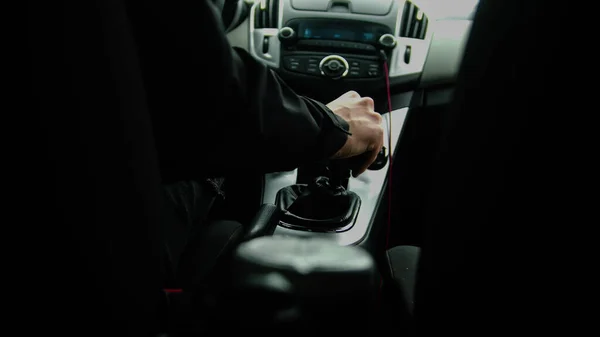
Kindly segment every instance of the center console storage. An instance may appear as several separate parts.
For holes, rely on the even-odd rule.
[[[231,286],[219,299],[219,306],[208,313],[222,321],[208,320],[218,327],[229,326],[245,331],[258,328],[268,331],[279,328],[284,334],[292,331],[313,334],[330,330],[340,333],[355,333],[357,328],[368,326],[372,323],[377,286],[375,262],[367,251],[358,247],[340,246],[328,240],[281,237],[261,237],[239,245],[234,255],[232,267]]]
[[[316,0],[291,0],[291,5],[294,9],[304,11],[325,11],[330,10],[338,12],[343,12],[359,14],[376,15],[380,16],[388,14],[392,9],[394,0],[379,0],[357,1],[338,1]]]

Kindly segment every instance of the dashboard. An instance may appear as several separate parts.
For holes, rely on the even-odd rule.
[[[245,22],[228,34],[233,45],[247,49],[255,58],[278,72],[283,78],[300,91],[313,96],[321,94],[310,91],[316,87],[327,88],[333,86],[339,88],[338,92],[327,94],[328,98],[345,90],[355,90],[362,92],[382,89],[383,78],[382,59],[386,58],[390,85],[407,91],[415,88],[451,84],[456,77],[478,0],[251,0],[249,13]]]
[[[253,57],[275,71],[297,92],[324,102],[329,102],[348,90],[354,90],[365,96],[374,97],[377,110],[381,112],[384,122],[385,139],[390,139],[389,150],[395,154],[409,110],[419,91],[448,92],[445,88],[451,88],[456,78],[478,0],[257,0],[249,1],[247,18],[228,33],[231,45],[248,50]],[[279,225],[274,235],[318,237],[334,241],[342,245],[358,245],[369,246],[373,241],[375,224],[384,195],[387,178],[387,164],[382,170],[369,170],[357,178],[350,178],[348,190],[357,194],[362,204],[354,225],[346,231],[333,233],[320,233],[290,229]],[[299,182],[300,168],[287,172],[278,172],[265,175],[262,199],[262,203],[276,203],[276,195],[281,189]],[[386,106],[377,107],[378,100],[384,103],[388,79],[391,96],[391,112]],[[444,102],[451,100],[451,95],[436,95]]]

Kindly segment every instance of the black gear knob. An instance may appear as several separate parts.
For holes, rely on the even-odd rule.
[[[387,147],[382,147],[376,159],[368,168],[370,170],[379,170],[385,167],[387,162],[388,162],[388,152],[386,148]]]
[[[361,159],[365,159],[363,155],[355,157],[339,160],[333,160],[329,163],[328,167],[330,174],[330,181],[332,186],[342,186],[347,188],[352,169],[358,167],[360,164]],[[385,167],[389,158],[387,149],[384,145],[378,154],[375,160],[368,168],[368,170],[379,170]]]

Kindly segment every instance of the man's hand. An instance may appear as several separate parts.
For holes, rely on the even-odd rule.
[[[350,126],[349,132],[353,134],[349,137],[345,144],[331,159],[342,159],[346,158],[357,157],[357,165],[353,169],[353,176],[356,177],[366,171],[369,166],[376,160],[377,156],[383,145],[383,129],[381,125],[382,121],[382,116],[374,111],[374,100],[368,97],[361,97],[356,91],[349,91],[327,105],[333,112],[344,119]]]

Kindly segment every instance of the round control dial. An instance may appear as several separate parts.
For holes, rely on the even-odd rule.
[[[279,30],[278,35],[279,40],[283,43],[290,43],[294,40],[296,36],[295,32],[292,28],[288,27],[284,27]]]
[[[379,42],[379,44],[383,47],[387,49],[393,49],[396,45],[396,38],[391,34],[384,34],[380,37]]]
[[[341,78],[347,75],[349,68],[348,63],[343,57],[336,55],[331,55],[322,59],[319,65],[320,70],[322,75],[335,79]]]

